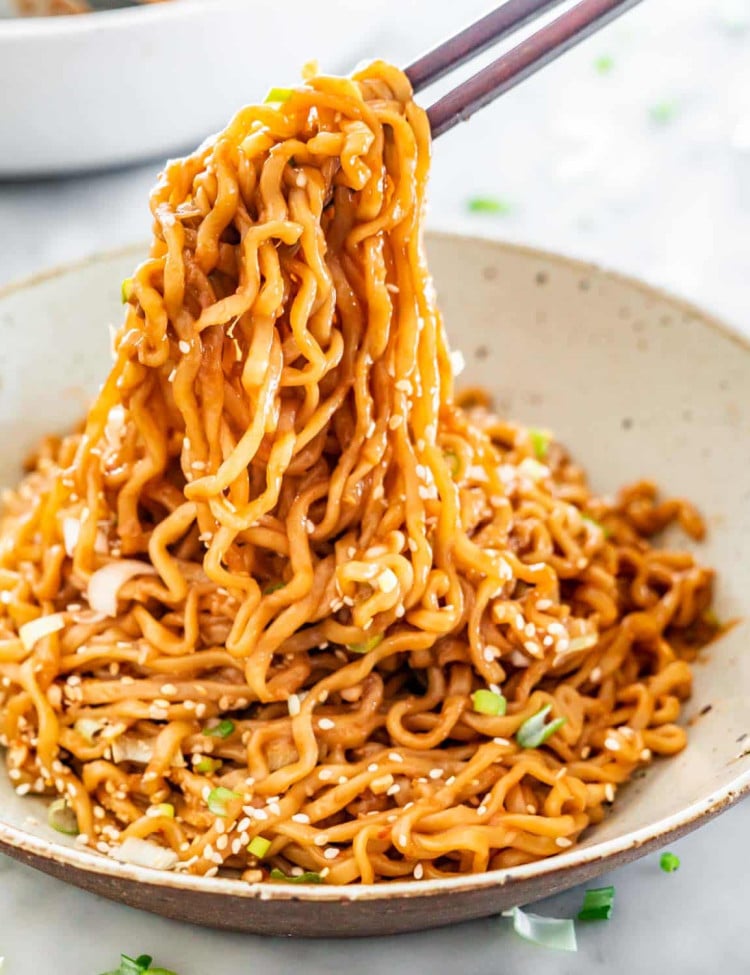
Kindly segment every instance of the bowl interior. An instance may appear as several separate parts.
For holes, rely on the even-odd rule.
[[[437,235],[429,239],[431,263],[449,335],[465,355],[466,369],[458,383],[485,385],[494,393],[499,410],[523,422],[553,429],[589,472],[594,489],[604,493],[644,476],[656,480],[670,493],[689,496],[705,514],[710,534],[699,547],[701,560],[718,568],[717,609],[720,619],[739,621],[708,650],[695,668],[695,689],[684,716],[691,726],[689,747],[676,759],[656,763],[619,795],[613,814],[569,854],[481,879],[481,887],[502,881],[505,893],[491,904],[524,903],[529,881],[547,875],[550,889],[575,882],[575,865],[635,854],[636,847],[686,827],[712,807],[732,799],[750,783],[750,753],[742,739],[750,730],[750,470],[746,447],[750,439],[750,347],[701,312],[642,284],[563,258],[490,242]],[[22,459],[44,433],[64,431],[79,419],[108,369],[110,337],[107,325],[121,321],[120,284],[141,255],[133,248],[6,290],[0,297],[0,485],[17,481]],[[64,851],[65,840],[48,828],[42,804],[18,796],[0,773],[0,840],[46,858],[51,856],[90,869],[94,858],[77,850]],[[172,878],[106,861],[106,871],[114,876],[196,889],[193,878]],[[248,885],[202,880],[197,890],[249,893]],[[383,888],[351,888],[335,896],[363,900],[385,896]],[[429,893],[430,884],[387,885],[391,896],[408,887]],[[331,899],[331,890],[312,890],[310,898]]]

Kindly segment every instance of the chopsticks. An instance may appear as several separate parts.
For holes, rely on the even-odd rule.
[[[434,138],[468,118],[475,112],[635,5],[640,0],[583,0],[478,72],[434,103],[427,112]],[[499,7],[413,63],[405,70],[415,91],[419,91],[551,9],[564,0],[509,0]]]

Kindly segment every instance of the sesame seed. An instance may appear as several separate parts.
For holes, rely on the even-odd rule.
[[[297,813],[292,815],[291,819],[295,822],[306,825],[310,823],[310,818],[307,814],[301,813]]]
[[[177,694],[177,688],[174,684],[168,683],[160,687],[160,692],[165,695],[172,695]]]
[[[291,717],[300,714],[301,706],[299,696],[296,694],[290,694],[288,700],[288,711]]]
[[[555,842],[557,846],[561,848],[565,848],[569,847],[573,845],[573,841],[566,837],[561,837],[556,838]]]
[[[430,770],[428,774],[430,779],[436,780],[441,778],[444,774],[444,770],[439,768],[435,768]]]
[[[319,771],[318,776],[321,781],[327,781],[333,778],[333,773],[331,769],[324,768]]]
[[[604,791],[606,801],[613,802],[615,798],[615,791],[614,787],[612,783],[606,783]]]
[[[617,739],[612,737],[607,737],[604,742],[605,748],[611,751],[619,751],[621,748],[621,744]]]
[[[370,772],[377,772],[379,767],[377,763],[373,763],[369,765],[368,764],[367,771]]]
[[[413,875],[414,879],[419,880],[423,878],[424,874],[424,868],[422,862],[416,864],[413,871]]]
[[[641,751],[640,756],[641,760],[646,761],[650,760],[652,756],[651,749],[646,748]]]
[[[180,340],[178,344],[179,351],[184,355],[187,355],[190,351],[190,344],[184,340]]]
[[[329,842],[329,838],[328,834],[323,833],[316,836],[313,841],[316,846],[326,846]]]
[[[324,851],[324,858],[330,860],[335,859],[338,855],[340,851],[336,848],[330,847]]]
[[[322,730],[331,730],[335,728],[335,722],[328,718],[321,718],[318,722],[318,727]]]

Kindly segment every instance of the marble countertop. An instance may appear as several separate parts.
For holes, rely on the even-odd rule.
[[[635,274],[703,305],[749,334],[747,254],[750,232],[750,0],[647,0],[635,11],[509,94],[471,123],[443,137],[436,148],[429,225],[494,236],[567,253]],[[750,827],[748,802],[671,847],[683,860],[677,874],[662,874],[655,854],[601,879],[616,886],[616,911],[610,923],[579,925],[579,955],[557,953],[529,945],[513,935],[508,921],[496,918],[432,932],[387,939],[298,942],[210,932],[146,915],[76,890],[0,857],[0,956],[5,956],[3,975],[94,975],[116,966],[120,952],[153,954],[158,963],[185,975],[231,972],[259,975],[303,971],[307,975],[402,972],[558,975],[586,970],[614,975],[721,970],[732,973],[746,970],[744,923],[750,880],[738,865]],[[56,181],[0,184],[0,283],[103,249],[146,238],[150,229],[145,197],[159,167],[153,162],[134,169]],[[394,34],[377,38],[377,52],[403,64],[424,45],[416,18]],[[573,917],[583,893],[576,889],[538,906],[539,912]],[[504,203],[502,216],[470,214],[467,204],[475,196],[489,196]],[[404,17],[452,8],[445,0],[416,0]],[[467,0],[451,14],[455,23],[493,4]]]

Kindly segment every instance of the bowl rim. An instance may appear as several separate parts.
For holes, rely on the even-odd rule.
[[[125,28],[140,27],[142,22],[151,27],[155,24],[200,16],[208,12],[215,17],[219,6],[242,9],[245,5],[243,0],[175,0],[169,3],[143,3],[136,6],[112,9],[81,14],[67,14],[52,16],[14,16],[0,18],[0,43],[54,39],[79,38],[99,34]]]
[[[16,857],[39,859],[82,872],[179,891],[265,901],[343,902],[380,901],[402,898],[428,897],[460,892],[478,891],[552,875],[598,862],[617,859],[635,851],[649,849],[692,830],[750,793],[750,766],[722,786],[671,815],[617,837],[520,866],[455,877],[345,886],[311,885],[265,882],[250,884],[240,880],[175,873],[122,863],[84,848],[64,845],[0,820],[0,850]],[[642,280],[592,262],[533,247],[490,238],[437,230],[428,232],[427,236],[460,244],[480,244],[494,251],[511,252],[585,273],[603,276],[664,300],[740,346],[745,353],[750,353],[750,339],[699,306]],[[137,243],[102,252],[40,271],[0,287],[0,300],[50,281],[109,261],[131,256],[136,260],[147,253],[147,243]]]

